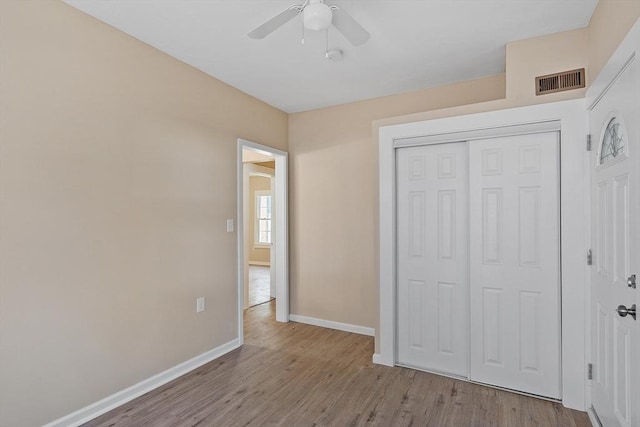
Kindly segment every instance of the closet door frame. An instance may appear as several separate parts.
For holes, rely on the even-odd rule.
[[[563,403],[565,407],[584,411],[590,404],[587,376],[587,349],[590,344],[587,333],[589,294],[589,278],[586,260],[587,246],[590,239],[588,153],[585,148],[588,131],[588,117],[583,100],[573,100],[494,111],[381,127],[379,134],[379,326],[376,331],[376,351],[372,362],[389,366],[396,365],[397,314],[396,225],[396,149],[400,147],[472,140],[503,136],[552,131],[560,131],[560,179],[561,183],[560,218],[561,248],[562,369],[561,374]],[[454,109],[448,114],[456,114]]]

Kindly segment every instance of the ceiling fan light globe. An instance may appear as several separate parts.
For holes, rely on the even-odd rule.
[[[315,31],[326,30],[331,25],[332,19],[332,11],[325,3],[311,3],[304,8],[303,15],[304,28]]]

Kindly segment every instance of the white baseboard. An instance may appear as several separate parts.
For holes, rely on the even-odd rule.
[[[375,364],[379,364],[381,365],[393,367],[394,366],[393,362],[384,360],[380,354],[375,352],[372,358],[372,362]]]
[[[103,399],[47,424],[42,427],[75,427],[85,423],[142,395],[159,387],[237,348],[241,345],[238,339],[235,339],[153,376],[125,389],[115,393]]]
[[[249,265],[264,266],[270,266],[270,262],[254,261],[249,261],[248,263]]]
[[[300,315],[290,314],[289,319],[295,322],[308,324],[316,326],[339,330],[369,336],[375,336],[375,330],[372,328],[362,326],[343,323],[309,317]]]

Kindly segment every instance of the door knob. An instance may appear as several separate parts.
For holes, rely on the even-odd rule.
[[[626,317],[627,315],[631,315],[631,316],[635,321],[636,319],[636,305],[634,304],[629,308],[627,308],[627,307],[623,305],[619,305],[616,311],[620,317]]]
[[[629,276],[627,280],[627,283],[628,287],[635,289],[636,287],[636,275],[634,274],[630,276]]]

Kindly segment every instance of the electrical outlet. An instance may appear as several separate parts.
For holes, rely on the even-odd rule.
[[[205,297],[198,297],[196,301],[196,314],[205,310]]]
[[[234,220],[232,219],[227,219],[227,224],[226,222],[227,228],[227,232],[233,232],[234,230]]]

